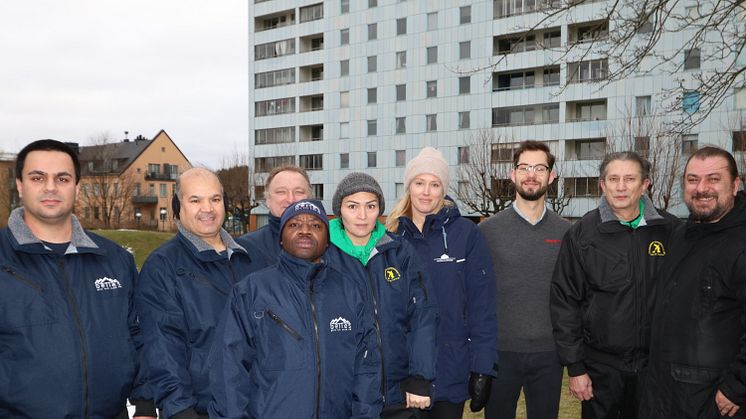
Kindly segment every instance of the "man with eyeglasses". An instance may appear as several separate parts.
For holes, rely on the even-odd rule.
[[[582,418],[637,418],[638,413],[641,370],[646,367],[650,342],[650,326],[655,297],[655,276],[666,257],[669,246],[668,238],[677,220],[669,214],[656,209],[648,196],[650,163],[634,152],[609,153],[601,163],[599,184],[603,192],[598,208],[589,212],[570,228],[563,239],[552,281],[550,307],[555,340],[560,360],[568,369],[570,394],[582,402]]]
[[[514,419],[521,389],[525,392],[527,419],[556,419],[558,414],[563,368],[558,359],[553,338],[548,303],[551,278],[562,237],[571,224],[546,208],[545,200],[548,187],[557,178],[553,169],[555,158],[546,144],[536,141],[523,141],[514,153],[511,177],[516,189],[515,200],[511,206],[481,223],[480,227],[490,250],[497,280],[497,304],[499,338],[498,351],[500,366],[491,388],[491,393],[485,412],[485,419]]]

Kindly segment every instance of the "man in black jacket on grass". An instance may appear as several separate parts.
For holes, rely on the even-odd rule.
[[[666,419],[745,417],[743,406],[746,402],[746,195],[741,191],[736,162],[730,153],[715,147],[702,147],[688,159],[682,183],[683,197],[690,212],[688,222],[676,230],[670,241],[670,251],[658,277],[658,299],[653,320],[649,375],[646,384],[641,416],[649,418]]]

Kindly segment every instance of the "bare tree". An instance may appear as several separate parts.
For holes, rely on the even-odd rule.
[[[259,205],[258,199],[255,195],[253,162],[250,161],[246,153],[236,152],[229,157],[222,158],[221,168],[216,172],[223,186],[231,211],[240,217],[242,230],[246,232],[246,223],[248,215],[251,211]]]
[[[554,170],[557,175],[553,183],[549,187],[546,196],[546,202],[549,206],[557,215],[561,215],[569,206],[573,197],[568,189],[560,187],[561,180],[567,168],[567,162],[563,161],[558,161],[555,163]]]

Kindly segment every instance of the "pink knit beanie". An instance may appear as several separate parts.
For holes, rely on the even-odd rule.
[[[422,174],[431,174],[439,178],[443,185],[444,191],[447,193],[449,186],[449,167],[447,162],[440,151],[432,147],[424,147],[416,157],[409,161],[405,169],[404,187],[408,190],[410,184],[415,177]]]

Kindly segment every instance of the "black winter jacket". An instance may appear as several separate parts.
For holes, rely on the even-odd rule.
[[[669,214],[655,209],[651,200],[643,196],[645,201],[644,222],[636,230],[621,224],[613,213],[606,200],[602,197],[598,208],[588,213],[567,231],[562,243],[552,280],[550,295],[550,309],[554,336],[561,363],[567,366],[570,377],[586,374],[585,360],[593,360],[625,371],[636,372],[646,364],[649,345],[650,326],[655,294],[654,278],[667,253],[670,235],[676,219]]]

